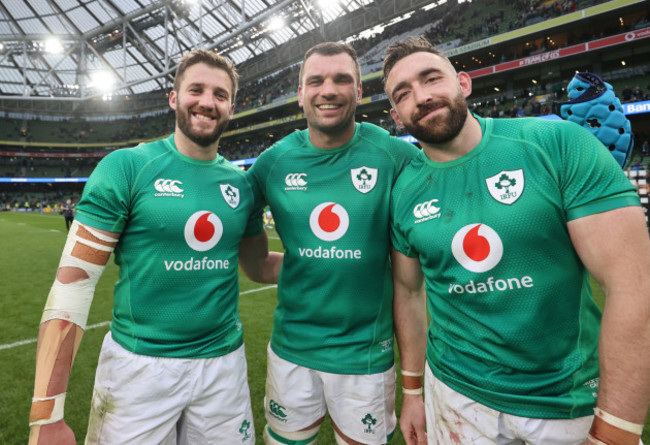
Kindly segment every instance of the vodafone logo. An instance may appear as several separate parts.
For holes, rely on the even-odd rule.
[[[473,272],[485,272],[490,270],[496,266],[502,258],[503,252],[503,245],[501,239],[493,229],[486,225],[479,223],[468,225],[460,229],[455,235],[452,241],[452,252],[456,260],[466,269]]]
[[[340,239],[346,232],[349,226],[349,217],[347,211],[339,204],[332,202],[327,202],[319,205],[311,212],[310,219],[310,226],[313,233],[322,240],[327,241],[334,241]]]
[[[218,243],[223,234],[223,225],[220,219],[213,213],[205,210],[194,213],[188,220],[185,226],[184,233],[187,244],[194,250],[203,252],[211,249]]]

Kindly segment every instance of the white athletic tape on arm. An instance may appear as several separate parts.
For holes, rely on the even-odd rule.
[[[53,319],[61,319],[73,322],[85,330],[90,308],[94,294],[95,287],[107,264],[101,265],[95,264],[72,255],[73,250],[78,243],[109,254],[113,252],[114,247],[101,244],[79,236],[78,232],[81,225],[75,220],[70,229],[66,243],[64,247],[59,267],[69,267],[81,269],[87,274],[89,278],[69,283],[62,283],[56,278],[51,288],[40,323]],[[116,239],[105,235],[87,226],[82,227],[103,242],[116,243]]]
[[[35,421],[29,423],[30,427],[38,425],[44,425],[54,423],[64,418],[64,408],[66,393],[62,393],[54,396],[42,398],[32,398],[32,402],[39,402],[43,401],[54,400],[54,406],[49,418]]]
[[[594,410],[595,415],[599,417],[604,421],[611,425],[628,432],[633,434],[640,435],[642,434],[644,426],[643,424],[637,424],[617,417],[597,407]]]
[[[402,389],[402,393],[405,395],[422,395],[423,391],[423,389],[422,387],[413,389],[408,389],[403,387]]]

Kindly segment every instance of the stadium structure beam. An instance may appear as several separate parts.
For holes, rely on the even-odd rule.
[[[372,4],[358,9],[327,24],[327,39],[333,41],[341,41],[357,34],[361,31],[368,29],[431,3],[431,0],[379,0]],[[269,51],[244,62],[238,67],[243,83],[266,76],[293,64],[301,60],[307,49],[326,40],[319,29],[315,29]]]

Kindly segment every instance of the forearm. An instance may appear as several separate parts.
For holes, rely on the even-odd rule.
[[[644,424],[650,400],[650,310],[647,296],[638,298],[638,304],[630,304],[630,300],[619,298],[612,298],[608,296],[601,326],[599,349],[600,371],[600,381],[597,406],[613,415],[634,423]]]
[[[68,321],[58,319],[54,319],[44,323],[40,326],[36,358],[36,369],[33,400],[30,413],[30,424],[42,424],[57,420],[51,416],[57,415],[58,404],[62,406],[64,394],[67,390],[71,368],[84,331],[78,326]]]
[[[254,269],[255,270],[245,274],[252,280],[261,283],[277,283],[283,259],[283,253],[271,251],[269,251],[267,256],[262,260],[259,263]]]
[[[395,300],[394,308],[393,308],[396,338],[399,352],[401,369],[410,373],[419,373],[423,372],[425,359],[427,323],[426,310],[424,296],[416,292],[412,297],[399,300]]]
[[[248,278],[256,282],[265,283],[277,283],[283,259],[283,253],[270,251],[268,247],[268,238],[265,232],[259,233],[259,235],[243,239],[240,244],[239,255],[240,266]]]

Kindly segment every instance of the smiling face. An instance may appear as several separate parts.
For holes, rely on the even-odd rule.
[[[405,128],[419,141],[431,144],[444,144],[454,139],[462,130],[468,115],[468,109],[465,99],[471,92],[471,80],[466,73],[457,73],[445,58],[428,52],[416,52],[401,59],[393,66],[386,80],[386,92],[393,107],[391,115],[397,124]]]
[[[354,116],[357,105],[361,98],[361,84],[356,75],[355,65],[350,55],[343,53],[332,55],[325,55],[314,53],[303,63],[301,83],[298,92],[299,104],[303,109],[308,125],[311,142],[318,147],[320,139],[334,141],[340,145],[347,143],[352,137],[354,133]]]
[[[183,74],[177,89],[171,92],[169,98],[170,107],[176,111],[176,131],[188,140],[200,147],[209,147],[216,144],[227,126],[234,111],[234,105],[232,101],[232,92],[233,86],[229,75],[222,69],[209,66],[203,63],[197,63],[187,68]]]

